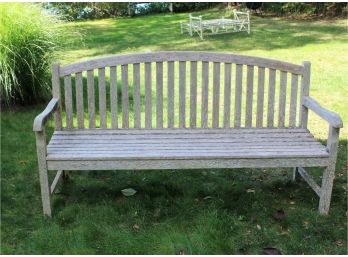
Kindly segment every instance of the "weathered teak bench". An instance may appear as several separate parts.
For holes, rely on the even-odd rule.
[[[203,41],[203,35],[208,35],[223,34],[228,33],[245,31],[250,35],[250,16],[249,11],[245,12],[241,12],[239,11],[233,10],[234,17],[231,19],[222,17],[218,19],[203,20],[202,16],[195,17],[189,14],[189,23],[181,22],[180,24],[181,33],[182,35],[186,30],[192,37],[194,33],[197,33]]]
[[[299,65],[268,59],[230,54],[199,52],[152,52],[148,53],[118,55],[61,66],[55,62],[52,67],[53,97],[45,110],[35,118],[33,129],[36,135],[40,180],[44,214],[51,216],[51,197],[64,170],[114,170],[246,168],[294,167],[294,176],[299,173],[320,198],[319,212],[326,215],[329,210],[335,167],[339,135],[342,122],[338,115],[325,109],[309,96],[310,76],[310,62]],[[307,129],[308,110],[311,110],[329,123],[328,144],[324,146],[316,140]],[[304,168],[314,166],[325,167],[321,186],[317,185]],[[45,134],[45,126],[48,118],[53,113],[55,120],[55,131],[47,146]],[[48,179],[48,170],[58,171],[51,186]]]

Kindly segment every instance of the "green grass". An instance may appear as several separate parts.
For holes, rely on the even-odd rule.
[[[336,177],[330,215],[325,217],[317,213],[318,199],[315,194],[303,181],[291,183],[291,169],[238,169],[228,170],[162,171],[74,172],[54,197],[54,218],[44,219],[42,214],[32,120],[44,105],[1,112],[1,254],[41,254],[176,254],[183,251],[187,254],[261,254],[263,247],[275,247],[285,254],[347,254],[347,128],[343,129],[341,133]],[[148,16],[130,19],[111,19],[65,24],[66,29],[78,26],[85,34],[84,45],[79,44],[79,38],[71,38],[70,46],[59,54],[59,59],[66,63],[84,58],[123,52],[137,52],[153,50],[198,50],[232,52],[274,58],[297,63],[309,59],[312,63],[312,83],[311,94],[325,106],[341,114],[346,125],[348,121],[348,114],[346,106],[348,101],[346,68],[348,47],[344,20],[312,22],[252,17],[252,35],[241,33],[208,37],[203,41],[179,33],[178,22],[186,18],[187,14]],[[314,115],[310,115],[310,128],[318,139],[325,143],[328,125]],[[138,191],[136,195],[128,198],[120,196],[120,189],[131,187]],[[272,213],[282,208],[287,216],[281,221],[272,220]],[[223,13],[212,10],[203,13],[204,17],[219,17]],[[311,172],[319,181],[322,169],[312,168]],[[48,132],[52,133],[54,124],[50,121]],[[248,193],[247,189],[253,189],[256,193]]]

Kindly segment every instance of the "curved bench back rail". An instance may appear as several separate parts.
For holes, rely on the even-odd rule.
[[[300,102],[301,96],[309,94],[309,63],[299,65],[268,59],[229,54],[200,52],[152,52],[150,53],[118,55],[61,66],[57,63],[53,64],[53,96],[59,98],[61,114],[56,115],[56,129],[93,128],[206,128],[254,127],[295,127],[306,126],[307,115]]]

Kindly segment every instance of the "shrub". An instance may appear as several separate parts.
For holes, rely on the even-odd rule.
[[[55,15],[46,13],[42,8],[40,4],[20,3],[1,3],[0,8],[0,73],[1,105],[28,104],[36,103],[45,99],[50,91],[49,74],[49,69],[53,56],[55,50],[58,46],[61,37],[58,26],[59,20]]]

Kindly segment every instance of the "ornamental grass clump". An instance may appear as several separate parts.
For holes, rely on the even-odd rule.
[[[46,99],[50,91],[49,75],[50,65],[52,61],[55,50],[59,47],[61,39],[59,25],[60,21],[58,17],[43,10],[40,4],[24,3],[2,3],[0,6],[0,77],[1,99],[1,106],[10,106],[19,104],[23,105],[36,103]]]

